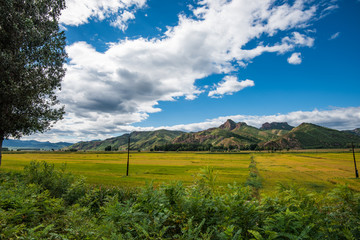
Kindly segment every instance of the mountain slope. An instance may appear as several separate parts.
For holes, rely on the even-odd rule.
[[[254,144],[260,142],[260,140],[254,137],[238,134],[225,129],[216,128],[213,128],[194,133],[185,133],[174,139],[173,143],[182,143],[203,144],[205,145],[210,144],[214,146],[231,146],[229,145],[236,146],[240,146],[248,144]]]
[[[293,129],[295,127],[290,126],[287,122],[275,122],[269,123],[267,122],[261,125],[263,126],[259,129],[262,130],[275,130],[273,129],[282,130],[289,130],[289,131]]]
[[[269,129],[271,130],[263,130],[250,126],[243,122],[239,122],[241,123],[237,123],[236,128],[231,131],[233,132],[244,136],[253,137],[254,137],[261,141],[268,141],[276,138],[288,132],[287,130]]]
[[[360,137],[353,134],[348,133],[308,123],[303,123],[297,127],[293,129],[288,133],[281,137],[276,140],[267,142],[262,145],[266,148],[282,148],[280,149],[289,148],[307,149],[326,148],[342,148],[347,147],[349,143],[353,142],[356,143],[360,143]]]
[[[172,140],[184,132],[178,131],[158,130],[156,131],[132,132],[130,138],[131,143],[130,145],[130,149],[143,150],[152,148],[156,145],[163,145],[172,142]],[[83,142],[77,143],[65,149],[85,150],[100,151],[104,151],[106,147],[111,146],[111,150],[126,150],[128,146],[128,140],[129,134],[124,134],[124,135],[117,137],[107,139],[103,141],[99,140],[87,142]]]
[[[246,145],[257,144],[263,141],[267,141],[275,139],[279,136],[277,131],[273,133],[272,130],[268,131],[263,131],[257,128],[250,126],[243,122],[236,123],[229,119],[225,123],[216,128],[212,128],[202,131],[194,133],[185,133],[175,139],[174,139],[173,143],[183,143],[210,144],[214,146],[226,146],[224,147],[235,146],[241,148]],[[283,130],[283,135],[289,131]]]
[[[343,132],[345,132],[359,136],[360,136],[360,128],[357,128],[353,130],[346,130]]]
[[[49,150],[53,149],[55,150],[70,146],[73,143],[61,142],[55,143],[47,142],[43,142],[32,140],[17,140],[7,139],[9,140],[4,140],[3,144],[3,148],[18,149],[27,149],[32,148]]]

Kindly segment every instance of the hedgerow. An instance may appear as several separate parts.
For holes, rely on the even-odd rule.
[[[199,175],[199,179],[191,186],[184,187],[180,181],[156,187],[151,184],[139,189],[110,188],[87,185],[83,179],[66,172],[65,168],[58,169],[44,162],[32,162],[23,173],[0,172],[0,239],[199,239],[357,239],[360,234],[360,195],[345,186],[338,186],[328,193],[316,193],[294,186],[279,186],[274,196],[254,195],[254,186],[248,182],[246,187],[235,183],[221,189],[216,187],[216,176],[212,168],[206,168]],[[249,172],[257,173],[254,161]]]

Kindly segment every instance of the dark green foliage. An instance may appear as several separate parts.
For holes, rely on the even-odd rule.
[[[180,143],[172,144],[171,143],[167,144],[158,146],[154,146],[154,149],[152,150],[159,151],[209,151],[214,147],[210,144],[206,144],[190,143]]]
[[[260,175],[259,174],[254,157],[255,156],[251,156],[251,161],[249,167],[249,176],[246,182],[245,181],[245,186],[249,186],[253,188],[254,192],[255,195],[258,196],[259,190],[261,187],[262,189],[262,179]]]
[[[11,136],[17,138],[37,132],[43,132],[50,128],[52,123],[61,118],[65,109],[57,107],[59,103],[55,93],[61,86],[61,80],[66,72],[63,66],[66,60],[65,44],[66,45],[64,32],[59,32],[58,20],[61,10],[65,8],[65,0],[1,0],[0,5],[0,124],[0,148],[3,140]],[[1,151],[0,153],[0,165],[1,163]]]
[[[73,175],[65,172],[66,166],[64,164],[60,170],[55,170],[54,165],[49,164],[45,162],[32,162],[24,168],[24,177],[25,183],[31,184],[35,184],[42,187],[50,192],[52,196],[57,197],[61,197],[69,191],[71,186],[75,179]]]
[[[50,108],[58,103],[56,99],[55,92],[60,86],[60,81],[64,75],[65,71],[63,67],[66,58],[65,47],[65,36],[63,32],[59,32],[58,19],[61,10],[65,7],[64,2],[60,0],[46,1],[28,1],[9,0],[5,1],[1,1],[0,9],[0,72],[1,76],[0,85],[1,112],[0,119],[1,125],[0,130],[1,136],[5,137],[12,136],[16,137],[47,129],[50,125],[51,121],[56,120],[61,116],[62,110],[52,109]]]
[[[216,183],[216,175],[212,167],[203,169],[194,185],[187,187],[178,182],[157,187],[150,184],[146,187],[138,190],[133,189],[107,188],[86,185],[83,180],[45,163],[32,163],[22,174],[0,172],[0,239],[166,239],[308,239],[356,239],[360,234],[360,196],[345,186],[339,186],[327,193],[312,193],[295,186],[279,186],[275,197],[265,196],[254,196],[252,187],[243,187],[234,183],[225,188],[217,188]],[[249,168],[257,168],[252,164]]]
[[[52,198],[48,190],[43,190],[40,185],[32,184],[25,184],[23,176],[19,175],[0,173],[0,191],[1,195],[0,202],[0,239],[14,239],[21,236],[27,239],[44,239],[51,236],[47,234],[52,231],[59,231],[59,225],[56,224],[61,218],[65,210],[63,200],[59,198]]]

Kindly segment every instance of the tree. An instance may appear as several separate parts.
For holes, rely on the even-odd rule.
[[[62,79],[65,73],[63,65],[66,60],[65,43],[65,33],[59,30],[58,20],[61,10],[65,8],[65,0],[0,0],[0,7],[0,166],[1,164],[1,150],[3,140],[9,137],[19,138],[37,132],[43,132],[49,129],[53,123],[62,118],[64,111],[56,96],[56,91],[60,90]]]

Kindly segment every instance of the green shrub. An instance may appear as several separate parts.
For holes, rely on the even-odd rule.
[[[26,183],[31,183],[36,184],[49,191],[52,196],[57,197],[62,197],[68,191],[71,184],[75,181],[75,177],[70,173],[65,173],[66,167],[64,163],[60,169],[61,170],[56,170],[54,164],[49,164],[45,161],[41,162],[32,161],[29,165],[24,167],[24,178]]]
[[[23,236],[29,239],[43,239],[50,238],[50,232],[59,230],[57,223],[57,221],[62,219],[61,217],[65,210],[64,207],[63,200],[54,198],[50,196],[50,192],[46,190],[44,191],[39,185],[33,184],[26,184],[22,177],[11,174],[1,174],[0,191],[0,239],[14,239]]]

